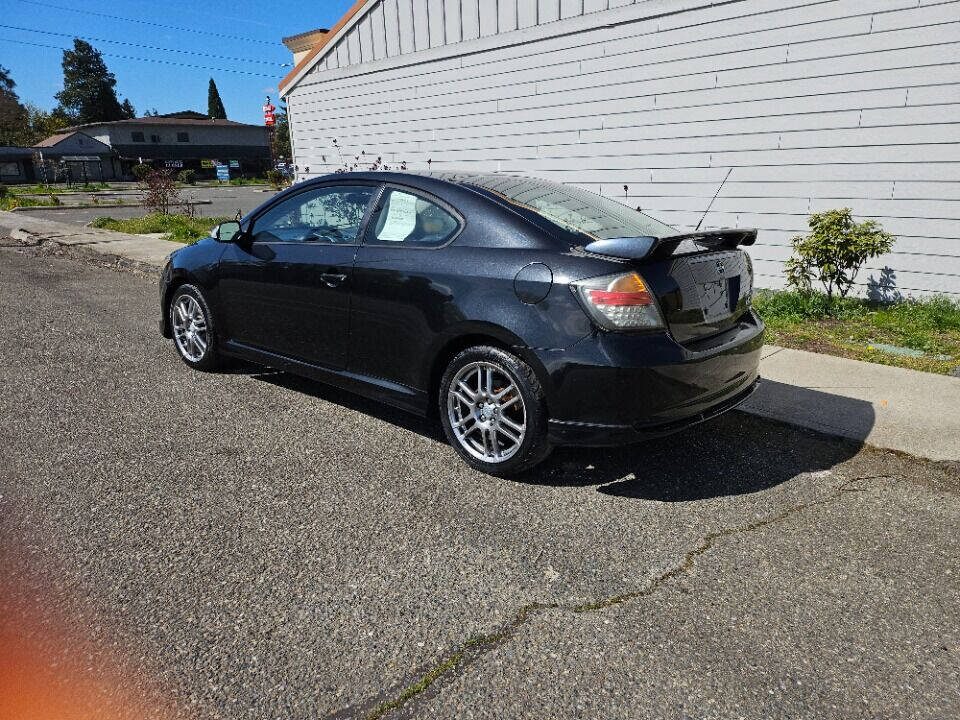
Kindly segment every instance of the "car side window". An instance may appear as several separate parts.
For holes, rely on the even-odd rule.
[[[396,245],[406,247],[438,247],[450,240],[460,227],[459,221],[450,213],[438,205],[422,197],[394,189],[387,189],[381,202],[381,209],[372,233],[372,242],[379,245]]]
[[[356,244],[360,226],[369,204],[376,191],[374,186],[339,186],[335,187],[325,187],[303,192],[281,202],[254,220],[252,242],[269,242],[333,244]]]

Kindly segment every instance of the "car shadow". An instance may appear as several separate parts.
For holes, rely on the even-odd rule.
[[[673,435],[627,446],[608,448],[557,448],[544,464],[511,478],[518,483],[557,487],[596,487],[598,492],[618,497],[667,502],[684,502],[760,492],[803,474],[828,470],[857,454],[874,423],[874,410],[870,403],[809,389],[764,381],[750,402],[768,417],[736,410]],[[447,442],[439,424],[322,383],[283,372],[251,366],[250,377],[370,415],[437,442]],[[768,416],[783,407],[805,409],[808,415],[818,408],[845,425],[846,439],[794,426]]]
[[[681,502],[761,492],[802,474],[827,470],[858,454],[875,421],[874,407],[868,402],[766,380],[746,404],[752,412],[738,409],[674,435],[631,446],[616,448],[559,448],[547,462],[518,479],[526,483],[556,486],[596,486],[599,492],[615,496],[669,502]],[[783,422],[788,417],[814,427],[820,418],[829,418],[832,426],[813,429]]]
[[[442,442],[446,441],[442,430],[437,423],[393,407],[327,384],[283,371],[271,369],[251,364],[246,372],[252,378],[301,393],[328,402],[336,404],[348,409],[366,414],[427,438]]]

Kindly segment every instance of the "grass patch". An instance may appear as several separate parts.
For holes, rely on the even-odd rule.
[[[56,206],[60,204],[56,199],[43,199],[25,198],[10,194],[5,195],[0,195],[0,210],[9,211],[19,207],[39,207]]]
[[[754,297],[753,306],[767,325],[768,341],[778,345],[935,373],[947,374],[960,365],[960,301],[941,296],[885,304],[857,298],[836,299],[830,304],[824,294],[758,290]],[[926,357],[912,357],[896,355],[871,347],[875,343],[889,344],[925,352]],[[952,360],[938,359],[937,355],[951,356]]]
[[[47,185],[43,184],[27,185],[19,185],[9,186],[9,191],[13,194],[59,194],[82,193],[113,189],[110,185],[105,183],[91,183],[85,186],[76,183],[72,186],[62,185]]]
[[[191,244],[209,235],[210,230],[216,225],[234,219],[230,217],[192,217],[176,214],[151,214],[143,217],[128,219],[117,219],[109,217],[98,217],[91,222],[91,226],[125,233],[138,234],[166,233],[164,239],[180,243]]]

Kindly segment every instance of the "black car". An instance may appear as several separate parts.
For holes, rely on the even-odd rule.
[[[501,175],[367,172],[329,175],[292,186],[237,222],[222,223],[209,238],[174,252],[161,277],[161,329],[191,368],[210,369],[228,355],[328,382],[424,416],[437,411],[449,441],[470,466],[495,474],[518,472],[544,459],[553,445],[617,445],[674,432],[734,407],[755,390],[764,325],[750,307],[753,277],[751,259],[739,246],[753,244],[757,231],[737,229],[686,234],[610,199],[572,187],[538,179]]]

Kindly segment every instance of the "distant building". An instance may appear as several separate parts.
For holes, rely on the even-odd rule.
[[[261,174],[270,167],[270,150],[268,130],[264,127],[220,119],[211,119],[199,112],[185,111],[163,115],[82,125],[67,130],[88,136],[108,148],[116,159],[118,176],[130,177],[132,166],[142,162],[158,168],[168,168],[173,170],[194,169],[202,176],[214,177],[216,164],[228,164],[233,176]]]
[[[32,147],[0,147],[0,183],[11,184],[41,182],[45,183],[64,182],[100,182],[120,177],[120,164],[113,151],[109,146],[84,133],[74,130],[66,130],[50,137]]]
[[[132,167],[140,163],[173,170],[194,169],[200,177],[216,177],[216,165],[227,165],[232,177],[260,175],[270,168],[271,160],[269,131],[266,127],[210,118],[198,112],[186,111],[176,113],[111,122],[93,123],[67,128],[32,147],[0,147],[0,183],[65,182],[96,182],[132,178]]]
[[[75,130],[66,130],[47,138],[30,149],[31,153],[33,176],[27,181],[54,182],[101,182],[121,177],[121,165],[110,146],[83,132]]]
[[[0,184],[16,184],[34,181],[33,166],[32,160],[34,151],[32,148],[9,146],[0,146]]]

